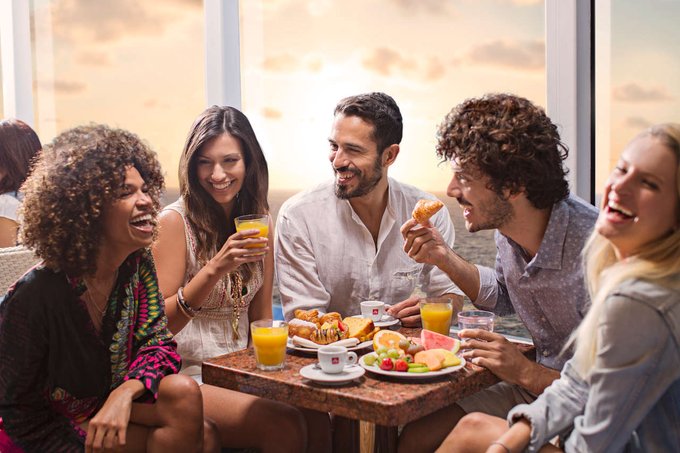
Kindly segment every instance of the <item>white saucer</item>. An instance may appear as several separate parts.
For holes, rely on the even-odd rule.
[[[300,375],[305,378],[310,380],[316,383],[328,385],[342,385],[360,377],[365,374],[365,369],[358,365],[354,365],[346,366],[341,373],[333,374],[324,373],[320,368],[317,368],[317,364],[311,364],[300,369]]]
[[[385,314],[381,319],[380,321],[374,321],[374,325],[379,328],[388,327],[396,324],[400,322],[398,318],[395,318],[389,315]],[[363,318],[363,316],[361,315],[355,315],[351,317],[359,318]]]

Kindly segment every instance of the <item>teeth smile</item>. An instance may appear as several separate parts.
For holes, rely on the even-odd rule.
[[[628,210],[612,200],[609,200],[608,204],[607,206],[611,209],[618,211],[627,216],[632,217],[634,216],[634,213]]]
[[[220,190],[221,190],[225,189],[231,185],[233,181],[229,181],[225,183],[216,184],[218,183],[212,183],[212,185],[215,189]]]
[[[130,222],[130,223],[137,224],[149,222],[150,223],[154,223],[154,219],[152,215],[150,214],[146,214],[133,218]]]

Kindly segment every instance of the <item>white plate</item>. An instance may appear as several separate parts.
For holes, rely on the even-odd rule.
[[[309,353],[317,353],[318,348],[312,348],[301,346],[294,344],[291,338],[288,338],[287,343],[287,348],[297,351]],[[367,348],[372,347],[373,343],[372,340],[370,340],[358,344],[358,345],[351,347],[347,347],[348,351],[355,351]]]
[[[374,325],[377,327],[381,328],[385,327],[389,327],[399,323],[400,322],[398,318],[395,318],[389,315],[383,315],[383,316],[380,321],[374,321]],[[361,315],[355,315],[351,317],[358,318],[363,318],[363,316]]]
[[[301,368],[299,372],[301,376],[314,382],[317,383],[329,385],[340,385],[345,384],[364,375],[365,373],[365,369],[356,365],[347,365],[341,373],[331,374],[323,372],[315,363]]]
[[[414,373],[394,371],[385,371],[374,365],[370,366],[365,364],[364,360],[366,356],[375,353],[371,353],[361,356],[358,362],[360,366],[372,373],[383,375],[399,379],[411,380],[428,379],[450,374],[464,367],[466,363],[465,358],[459,357],[461,361],[460,365],[445,368],[435,371],[431,371],[423,373]]]

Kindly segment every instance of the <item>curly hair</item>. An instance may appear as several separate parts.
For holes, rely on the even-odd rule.
[[[268,189],[268,166],[263,152],[251,124],[245,115],[234,107],[213,105],[202,112],[191,127],[180,160],[179,171],[180,193],[185,202],[188,219],[196,232],[197,240],[197,252],[199,260],[209,260],[215,252],[223,246],[229,236],[235,233],[234,219],[238,216],[256,213],[269,213],[269,207],[267,199]],[[212,140],[226,133],[239,141],[243,155],[246,169],[244,181],[230,219],[227,219],[223,209],[201,185],[198,176],[198,158],[202,149]]]
[[[544,209],[567,197],[570,193],[566,176],[568,170],[562,165],[568,154],[568,149],[561,141],[556,127],[541,108],[536,106],[526,99],[508,94],[490,94],[479,98],[466,100],[448,113],[438,130],[436,152],[442,161],[456,160],[461,167],[474,173],[479,171],[490,178],[489,188],[501,196],[506,189],[514,194],[524,191],[534,207]]]
[[[33,171],[23,186],[25,196],[22,209],[23,217],[22,237],[25,245],[33,249],[49,268],[61,270],[72,276],[86,275],[94,272],[104,226],[102,218],[103,209],[122,196],[127,169],[131,166],[138,170],[148,188],[155,214],[160,208],[160,197],[164,182],[160,165],[154,152],[136,134],[102,125],[93,124],[67,130],[55,138],[53,142],[46,146]]]
[[[373,92],[344,98],[337,105],[334,111],[334,115],[342,114],[346,116],[356,116],[373,125],[374,128],[372,136],[377,145],[378,153],[381,154],[385,149],[393,144],[398,144],[401,142],[403,133],[403,120],[398,106],[393,98],[385,93],[377,92]]]
[[[10,192],[18,191],[21,185],[24,181],[30,169],[32,161],[36,158],[42,147],[40,140],[34,130],[28,125],[22,121],[17,119],[7,119],[0,122],[0,169],[4,170],[5,174],[0,180],[0,194]]]

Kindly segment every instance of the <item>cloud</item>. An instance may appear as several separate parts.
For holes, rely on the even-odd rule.
[[[278,120],[276,119],[281,119],[283,115],[282,112],[274,108],[270,107],[264,107],[262,110],[262,114],[265,118]]]
[[[111,60],[108,54],[101,52],[87,52],[82,52],[76,56],[76,61],[79,63],[90,66],[98,66],[102,67],[111,66]]]
[[[291,72],[297,69],[300,64],[298,58],[290,54],[280,54],[278,55],[270,56],[265,58],[262,63],[263,69],[273,72]]]
[[[652,125],[652,122],[642,117],[629,117],[624,120],[624,126],[638,130],[642,130],[646,129]]]
[[[449,0],[392,0],[392,2],[410,14],[416,12],[423,11],[426,13],[434,14],[438,15],[445,14],[452,12],[451,3]]]
[[[430,57],[427,63],[425,77],[429,81],[435,81],[441,79],[446,74],[446,69],[444,65],[438,57]]]
[[[60,80],[55,80],[54,83],[46,88],[53,88],[56,93],[66,95],[77,94],[82,92],[86,90],[87,86],[86,84],[79,82],[75,82]],[[50,85],[48,81],[45,85]]]
[[[675,99],[667,91],[665,87],[653,87],[647,88],[633,82],[616,87],[614,87],[612,91],[612,97],[615,101],[635,103],[644,102],[658,102],[669,101]]]
[[[417,62],[413,59],[404,57],[398,52],[390,48],[382,47],[373,50],[372,54],[368,55],[362,60],[362,64],[365,68],[384,76],[390,76],[395,72],[399,73],[411,71],[417,68]]]
[[[523,6],[543,5],[545,1],[546,0],[498,0],[502,3],[509,3],[514,5]]]
[[[198,8],[202,8],[203,6],[203,0],[164,0],[168,3],[176,4],[180,6],[188,6]]]
[[[543,41],[535,40],[519,42],[504,40],[496,40],[473,47],[467,54],[466,60],[471,63],[490,65],[522,70],[528,70],[532,71],[543,70],[545,66],[545,45]]]
[[[287,73],[304,70],[311,72],[318,72],[323,68],[324,64],[323,59],[317,55],[310,55],[300,58],[287,53],[275,55],[266,57],[262,62],[261,65],[264,70],[272,72]]]
[[[149,13],[142,3],[135,0],[100,1],[82,0],[64,0],[59,2],[55,2],[53,8],[54,28],[56,33],[68,40],[106,42],[115,40],[130,35],[156,35],[162,31],[165,22],[170,16],[166,15],[154,4],[154,14]]]

